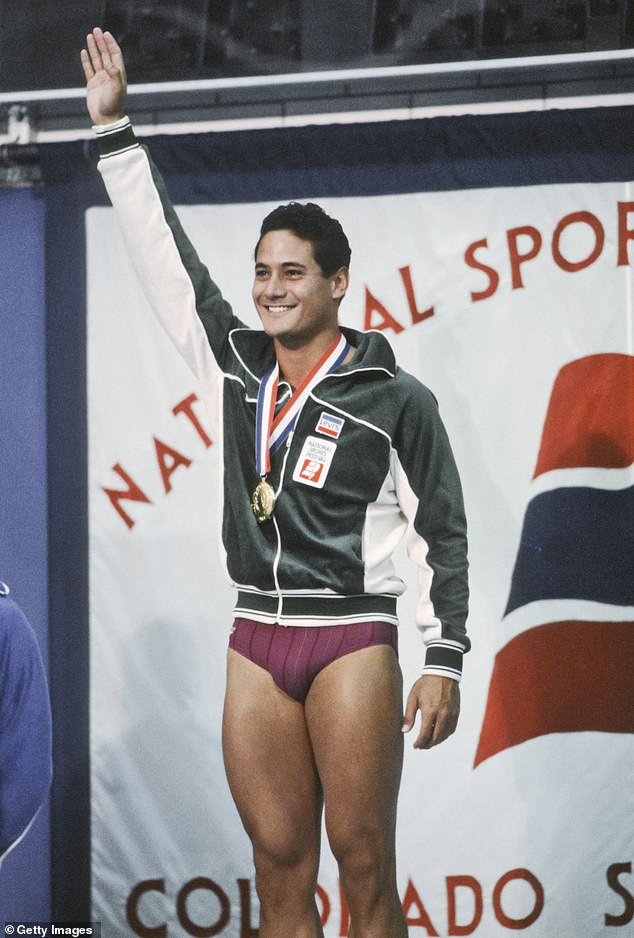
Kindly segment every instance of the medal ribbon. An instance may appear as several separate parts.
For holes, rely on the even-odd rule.
[[[283,444],[294,427],[300,411],[314,386],[327,374],[335,370],[345,359],[351,347],[344,336],[340,334],[294,392],[276,417],[275,406],[279,381],[279,366],[277,362],[265,375],[261,382],[258,394],[256,413],[256,429],[255,448],[256,470],[259,476],[264,477],[270,470],[270,453],[275,453]]]

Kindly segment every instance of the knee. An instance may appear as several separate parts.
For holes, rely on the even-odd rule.
[[[252,838],[256,863],[262,868],[281,869],[292,869],[303,864],[312,852],[309,846],[292,831],[278,830],[265,833],[260,832]]]
[[[256,876],[256,887],[261,903],[272,902],[305,894],[312,897],[316,885],[319,862],[319,845],[298,837],[296,833],[278,830],[267,834],[252,838]]]
[[[395,861],[394,838],[378,828],[366,827],[362,830],[336,837],[330,839],[331,848],[338,864],[342,883],[346,892],[362,892],[368,896],[381,894],[387,885],[395,878]]]

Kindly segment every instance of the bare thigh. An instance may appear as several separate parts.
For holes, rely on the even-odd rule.
[[[311,742],[324,793],[326,812],[326,826],[333,853],[343,864],[361,845],[363,856],[357,856],[353,863],[387,865],[386,875],[393,875],[396,807],[402,769],[403,750],[402,725],[402,676],[394,650],[387,646],[377,646],[354,652],[331,663],[315,678],[306,702],[306,714]]]
[[[322,792],[308,735],[303,706],[279,690],[267,672],[231,649],[228,653],[227,687],[223,720],[223,750],[228,781],[244,826],[253,843],[256,866],[267,861],[284,866],[303,861],[316,866],[318,861],[322,803]]]

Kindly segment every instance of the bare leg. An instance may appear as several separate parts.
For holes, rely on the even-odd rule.
[[[223,723],[223,749],[228,781],[246,831],[252,841],[256,875],[256,885],[261,907],[260,938],[324,938],[315,898],[320,846],[322,793],[308,736],[303,706],[279,690],[268,673],[236,652],[229,650],[227,687]]]
[[[337,660],[322,670],[313,683],[306,702],[306,714],[310,737],[324,792],[328,838],[339,865],[341,881],[351,915],[351,938],[407,938],[407,927],[396,885],[395,854],[396,805],[401,774],[403,753],[402,724],[402,677],[394,651],[385,645],[354,652]]]

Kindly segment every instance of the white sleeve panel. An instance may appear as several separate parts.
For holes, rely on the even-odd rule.
[[[162,203],[154,182],[147,155],[141,147],[135,147],[113,157],[101,160],[98,165],[125,239],[130,257],[148,299],[159,320],[177,349],[200,382],[209,415],[216,426],[218,415],[216,406],[223,374],[215,360],[197,311],[194,286],[181,257],[173,233],[166,220]]]
[[[428,545],[414,528],[414,522],[419,506],[419,500],[412,488],[395,449],[391,451],[391,468],[396,494],[403,513],[407,520],[407,553],[418,569],[418,585],[419,597],[416,609],[416,624],[423,636],[425,643],[441,638],[442,628],[440,619],[436,616],[430,596],[433,572],[427,561]]]
[[[400,510],[391,472],[388,472],[376,500],[367,506],[363,531],[363,553],[365,573],[365,590],[369,593],[384,593],[400,595],[404,592],[405,584],[395,571],[393,556],[407,528],[407,521]]]

